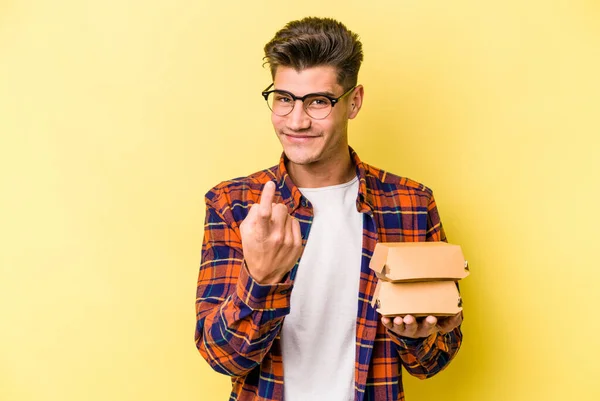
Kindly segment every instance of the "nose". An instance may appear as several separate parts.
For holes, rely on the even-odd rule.
[[[303,105],[302,101],[296,99],[296,103],[292,111],[288,114],[286,124],[288,129],[295,131],[299,131],[304,130],[310,128],[311,123],[311,119],[306,112]]]

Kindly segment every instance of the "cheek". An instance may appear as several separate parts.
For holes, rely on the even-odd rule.
[[[284,120],[282,117],[278,116],[273,113],[271,113],[271,121],[276,131],[278,131],[282,128],[284,124]]]
[[[320,125],[319,126],[319,131],[323,132],[329,137],[334,137],[338,135],[339,135],[340,127],[340,122],[334,119],[330,120],[322,121]]]
[[[327,132],[336,134],[344,130],[347,121],[346,117],[345,112],[342,108],[336,110],[324,123],[324,127],[323,128],[327,130]]]

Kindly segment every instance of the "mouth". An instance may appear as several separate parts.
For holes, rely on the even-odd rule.
[[[287,134],[283,133],[282,136],[286,138],[288,141],[296,143],[302,143],[307,142],[316,138],[318,137],[314,135],[293,134]]]

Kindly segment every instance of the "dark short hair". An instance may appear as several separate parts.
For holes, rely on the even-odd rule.
[[[269,64],[273,79],[278,66],[291,67],[298,71],[309,68],[321,66],[330,66],[335,68],[337,72],[337,81],[345,90],[357,85],[358,73],[363,59],[362,44],[359,39],[358,35],[348,30],[344,24],[330,18],[307,17],[303,19],[289,22],[285,27],[277,32],[271,41],[265,45],[265,64]]]

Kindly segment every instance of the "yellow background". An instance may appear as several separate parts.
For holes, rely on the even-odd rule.
[[[407,400],[515,401],[599,399],[599,291],[598,235],[600,100],[600,4],[597,0],[543,1],[309,1],[286,3],[276,1],[106,0],[1,0],[0,9],[0,401],[227,400],[229,379],[212,372],[193,344],[195,288],[203,227],[203,194],[217,182],[276,164],[280,151],[260,92],[271,80],[262,64],[262,47],[286,21],[310,15],[337,17],[361,35],[366,56],[359,79],[365,87],[365,107],[350,125],[350,141],[363,160],[433,187],[450,241],[462,244],[473,273],[462,285],[465,300],[464,347],[448,369],[430,380],[405,379]]]

